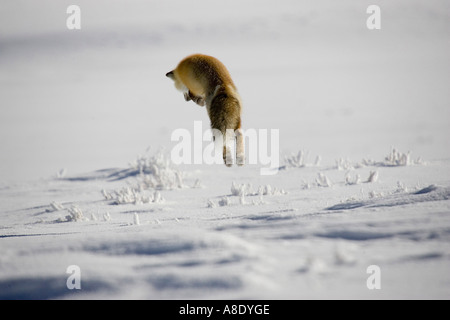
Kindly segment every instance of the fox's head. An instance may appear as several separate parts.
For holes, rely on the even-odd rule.
[[[166,73],[166,76],[174,81],[175,88],[183,92],[187,92],[188,90],[175,73],[175,70],[169,71],[171,72]]]

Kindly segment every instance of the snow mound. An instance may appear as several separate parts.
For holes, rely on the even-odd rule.
[[[368,208],[393,207],[396,206],[406,205],[424,202],[450,200],[450,187],[440,187],[433,185],[427,187],[411,193],[406,193],[394,194],[384,197],[366,200],[364,201],[352,201],[340,204],[337,204],[325,209],[330,211],[345,210],[350,210],[363,207]]]

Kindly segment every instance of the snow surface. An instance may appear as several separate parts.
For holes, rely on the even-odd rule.
[[[82,13],[82,30],[75,31],[65,28],[67,1],[4,1],[0,10],[0,274],[0,299],[88,299],[109,298],[132,299],[284,299],[321,298],[378,299],[427,298],[448,299],[450,295],[450,148],[449,142],[450,22],[448,1],[273,1],[226,1],[211,5],[211,1],[77,1]],[[164,75],[184,56],[196,52],[214,55],[227,65],[244,101],[243,128],[280,129],[280,168],[276,175],[260,176],[261,164],[228,168],[223,165],[174,165],[170,163],[171,133],[180,127],[193,131],[194,121],[202,120],[205,131],[209,124],[205,109],[186,102]],[[367,6],[377,4],[381,7],[382,30],[366,29]],[[66,269],[73,264],[81,269],[81,290],[68,290]],[[367,289],[368,266],[380,266],[381,289]]]

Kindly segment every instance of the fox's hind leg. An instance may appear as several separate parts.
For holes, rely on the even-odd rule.
[[[236,162],[238,166],[243,166],[245,161],[245,153],[244,138],[242,130],[240,128],[235,131],[236,141]]]
[[[233,163],[233,152],[235,139],[235,135],[232,129],[227,129],[225,134],[224,137],[223,154],[223,158],[224,162],[227,167],[231,167]]]

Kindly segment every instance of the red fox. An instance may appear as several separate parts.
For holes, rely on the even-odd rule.
[[[174,80],[176,88],[184,93],[184,97],[186,101],[193,101],[200,106],[206,106],[212,129],[217,129],[222,133],[223,141],[223,155],[224,163],[228,166],[232,166],[232,155],[229,147],[235,137],[236,139],[236,162],[239,166],[244,164],[244,140],[241,128],[241,100],[235,85],[232,80],[230,75],[224,64],[214,57],[201,54],[193,54],[183,59],[174,70],[167,73],[166,76]],[[231,135],[230,128],[233,133]],[[227,128],[229,132],[227,135]]]

